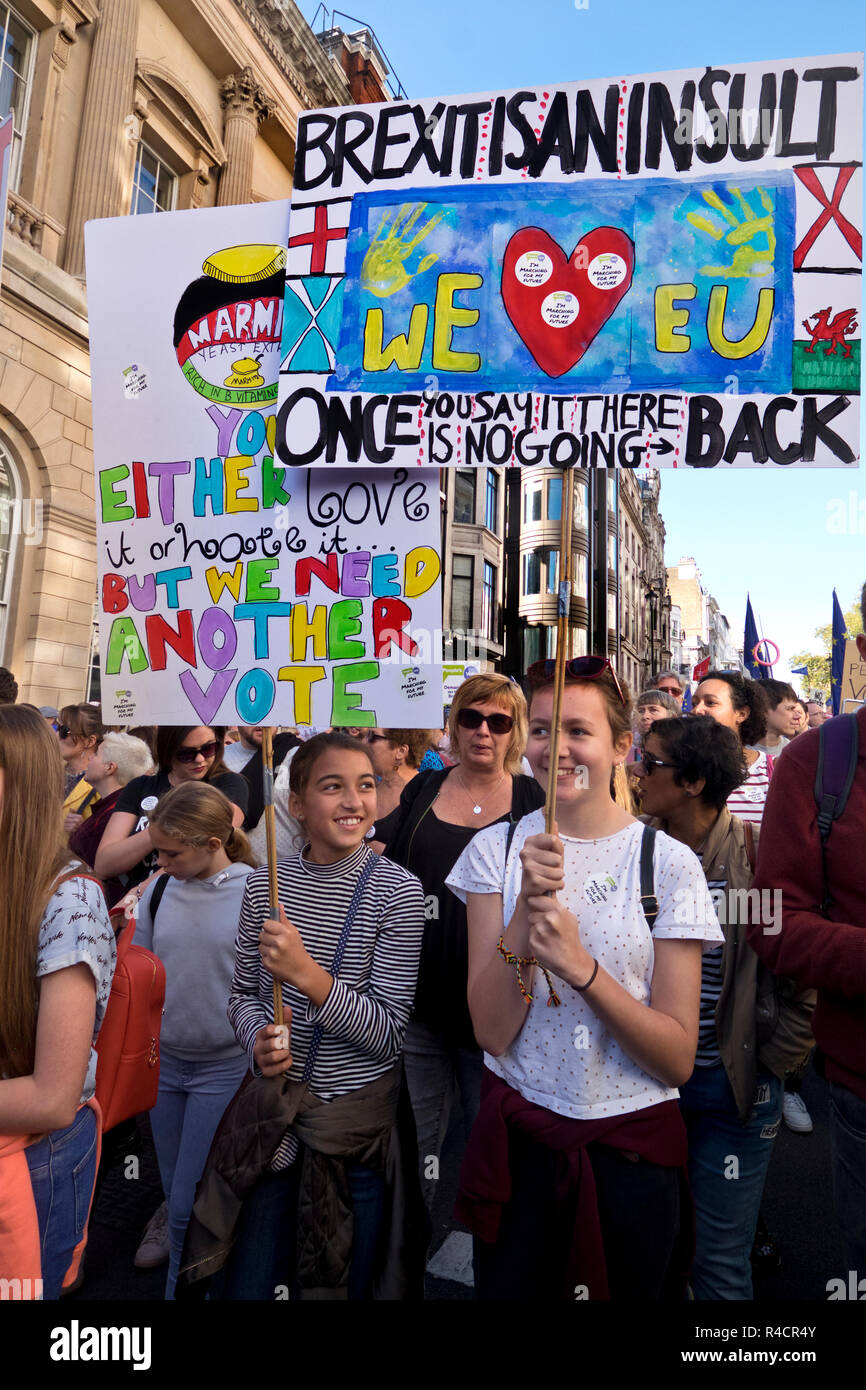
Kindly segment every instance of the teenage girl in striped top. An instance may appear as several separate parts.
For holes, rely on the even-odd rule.
[[[309,1228],[327,1202],[297,1209],[307,1145],[321,1144],[309,1125],[324,1121],[329,1128],[326,1152],[340,1160],[339,1184],[355,1219],[349,1222],[351,1259],[346,1291],[350,1299],[366,1299],[378,1285],[382,1255],[380,1234],[390,1202],[389,1229],[402,1218],[393,1208],[391,1136],[395,1128],[404,1035],[414,997],[424,922],[423,894],[418,880],[403,868],[374,854],[364,839],[376,819],[376,782],[367,747],[342,732],[315,736],[296,752],[290,770],[290,809],[308,841],[301,851],[278,862],[280,922],[270,921],[267,869],[258,870],[248,878],[240,917],[236,964],[228,1015],[257,1075],[308,1083],[308,1095],[296,1121],[288,1125],[265,1172],[245,1201],[223,1296],[235,1299],[273,1299],[275,1287],[286,1286],[294,1297],[299,1291],[295,1247],[314,1245],[321,1234]],[[289,1049],[273,1021],[273,980],[282,981],[284,1013],[290,1028]],[[352,1115],[343,1136],[339,1116]],[[359,1155],[358,1128],[367,1134]],[[337,965],[341,937],[345,938],[342,958]]]

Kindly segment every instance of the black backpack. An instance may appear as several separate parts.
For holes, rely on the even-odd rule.
[[[827,845],[833,824],[844,812],[856,774],[859,751],[859,728],[856,714],[851,713],[834,717],[819,727],[819,750],[814,795],[818,809],[817,820],[821,843],[824,890],[820,911],[826,916],[832,901],[829,886],[827,867]]]

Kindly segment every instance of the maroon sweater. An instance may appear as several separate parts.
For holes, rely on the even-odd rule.
[[[817,768],[819,729],[809,730],[798,736],[777,760],[764,811],[754,884],[756,889],[782,889],[782,929],[774,934],[757,923],[748,928],[748,938],[757,955],[775,972],[818,990],[812,1030],[826,1058],[826,1076],[866,1101],[866,871],[863,864],[863,848],[866,841],[866,709],[858,710],[859,754],[857,771],[845,812],[833,826],[827,846],[828,882],[833,901],[826,919],[817,908],[823,899],[824,884],[814,787]]]

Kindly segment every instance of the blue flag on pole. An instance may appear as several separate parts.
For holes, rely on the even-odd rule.
[[[841,688],[844,666],[845,643],[847,635],[844,617],[834,588],[833,595],[832,641],[831,654],[831,697],[833,714],[838,715],[840,710],[841,696]]]
[[[690,685],[687,681],[683,699],[682,712],[684,714],[691,712],[692,706],[692,694]]]
[[[804,666],[802,667],[794,668],[790,668],[791,674],[808,675],[808,668]]]
[[[743,658],[745,667],[754,679],[762,679],[765,675],[765,668],[761,667],[755,659],[753,653],[756,646],[760,640],[749,596],[747,593],[747,605],[744,632]]]

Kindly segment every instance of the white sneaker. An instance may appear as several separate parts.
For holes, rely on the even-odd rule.
[[[170,1251],[167,1211],[167,1205],[164,1200],[149,1221],[134,1259],[134,1267],[144,1269],[155,1268],[168,1260]]]
[[[813,1124],[807,1108],[800,1094],[792,1092],[784,1092],[782,1112],[784,1120],[789,1129],[798,1133],[811,1133],[813,1129]]]

